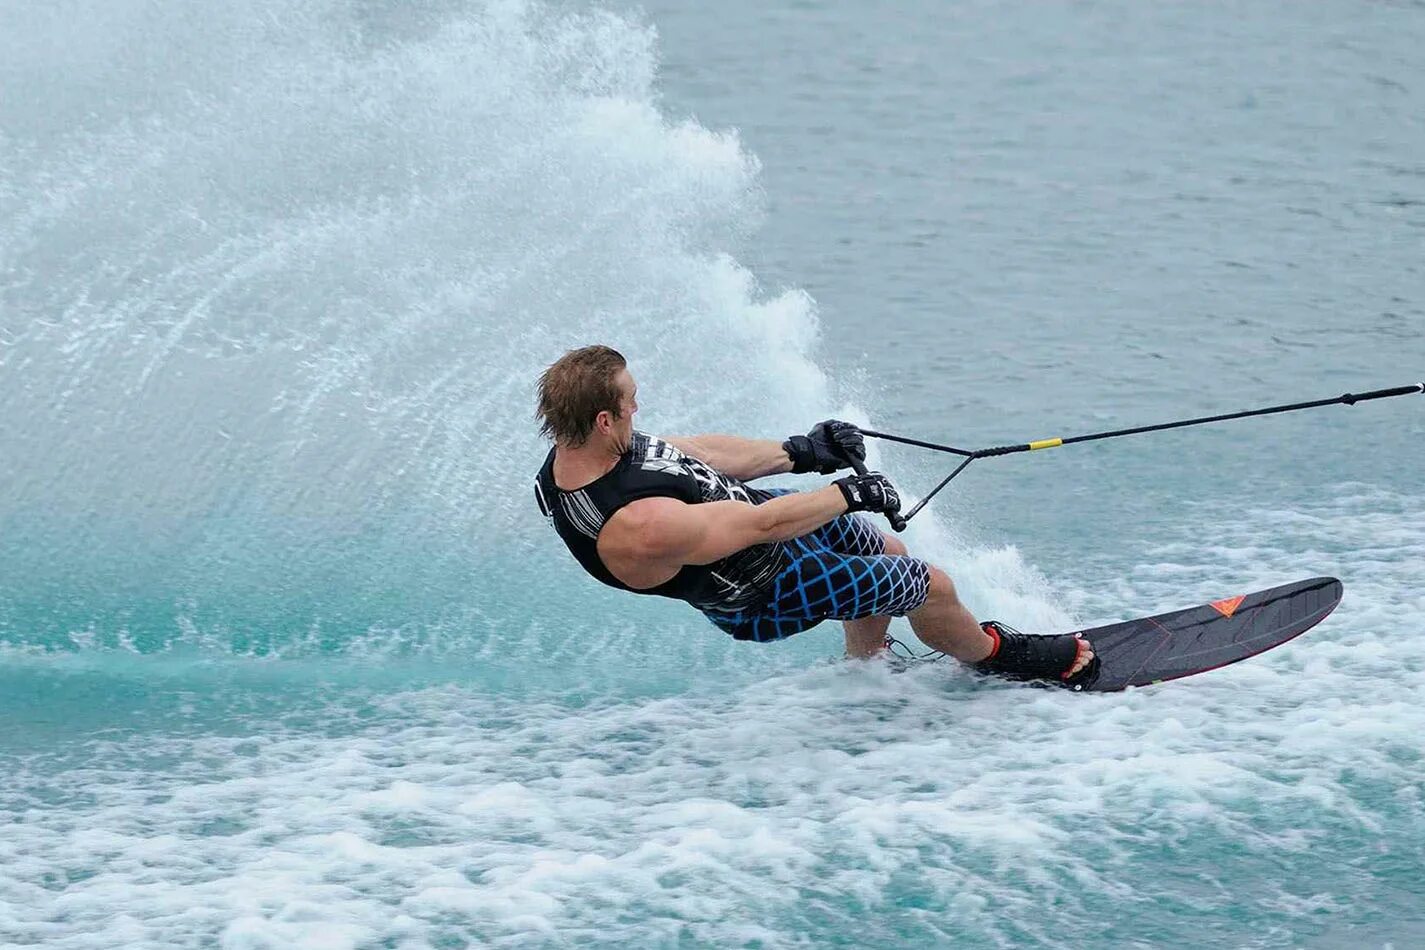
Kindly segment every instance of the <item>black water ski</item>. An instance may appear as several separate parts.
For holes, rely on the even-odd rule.
[[[1108,692],[1190,676],[1243,660],[1289,641],[1323,620],[1339,603],[1344,590],[1340,581],[1334,578],[1318,577],[1185,609],[1082,631],[1101,661],[1097,677],[1082,686],[1083,691]]]

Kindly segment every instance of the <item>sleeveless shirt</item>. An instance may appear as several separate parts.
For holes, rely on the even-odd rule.
[[[603,563],[597,552],[597,539],[604,525],[620,508],[636,500],[651,497],[672,497],[689,504],[733,500],[756,505],[775,497],[773,493],[754,488],[684,453],[666,441],[635,431],[630,446],[608,473],[580,488],[569,492],[556,486],[553,473],[555,451],[551,449],[535,480],[536,502],[580,565],[597,580],[616,589],[684,600],[700,609],[733,612],[764,603],[770,594],[771,581],[792,561],[782,542],[754,545],[707,565],[685,565],[673,578],[652,588],[634,589],[618,580]]]

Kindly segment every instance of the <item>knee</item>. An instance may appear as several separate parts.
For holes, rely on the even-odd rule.
[[[935,600],[951,606],[958,604],[958,597],[954,584],[949,575],[937,567],[929,566],[929,590],[928,599]]]
[[[908,549],[904,543],[894,536],[883,532],[884,548],[884,553],[888,555],[897,556],[904,556],[908,554]]]

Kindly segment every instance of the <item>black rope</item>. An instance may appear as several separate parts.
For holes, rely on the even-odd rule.
[[[885,638],[884,647],[894,656],[900,659],[923,661],[937,661],[948,656],[942,651],[933,651],[922,654],[918,654],[906,644],[888,634]],[[896,652],[895,647],[905,650],[904,654]]]
[[[1086,442],[1265,415],[1316,408],[1339,404],[1352,406],[1360,402],[1406,395],[1425,393],[1425,382],[1359,393],[1347,393],[1337,397],[1295,403],[1095,433],[986,448],[972,451],[946,445],[870,430],[861,430],[864,436],[926,448],[963,457],[963,461],[907,513],[890,518],[896,531],[904,530],[905,524],[920,511],[974,460],[1032,451]]]
[[[929,493],[912,507],[909,512],[901,516],[900,522],[902,526],[930,502],[946,485],[963,471],[977,457],[973,454],[967,458],[949,474]]]
[[[1064,445],[1128,435],[1165,430],[1189,426],[1321,407],[1338,404],[1353,406],[1359,402],[1425,392],[1425,383],[1379,390],[1358,394],[1347,393],[1338,397],[1197,418],[1066,438],[1061,441]],[[1016,446],[1012,451],[1025,451]]]
[[[975,455],[973,451],[907,437],[879,432],[865,429],[860,429],[863,435],[880,439],[934,450],[946,453],[964,456],[970,456]]]

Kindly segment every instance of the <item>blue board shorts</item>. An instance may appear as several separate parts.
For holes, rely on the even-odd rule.
[[[929,565],[916,557],[885,555],[885,537],[865,519],[852,515],[843,515],[805,536],[785,542],[792,561],[772,582],[767,603],[735,612],[703,611],[710,621],[736,639],[762,642],[786,638],[830,619],[841,620],[890,615],[901,616],[924,605],[929,592]]]

